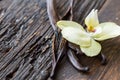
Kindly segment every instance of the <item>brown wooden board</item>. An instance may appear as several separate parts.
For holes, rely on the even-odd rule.
[[[50,24],[46,8],[46,0],[0,0],[0,80],[47,80],[48,77],[51,70],[52,57],[52,53],[51,49],[52,43],[53,30]],[[93,58],[83,57],[81,58],[81,62],[85,65],[89,65],[91,69],[89,73],[83,73],[79,72],[73,68],[66,57],[63,60],[58,70],[55,80],[88,80],[86,79],[93,80],[119,80],[120,78],[120,68],[119,70],[120,64],[120,50],[120,43],[120,38],[116,38],[114,39],[105,41],[102,43],[103,47],[102,52],[106,55],[108,60],[108,64],[106,66],[102,66],[97,58]],[[91,9],[95,8],[100,9],[100,13],[99,15],[101,22],[106,21],[110,21],[118,23],[120,26],[120,6],[119,8],[120,1],[118,0],[75,0],[75,2],[73,8],[74,16],[73,20],[78,22],[79,23],[83,24],[84,20],[84,19],[91,10]],[[56,0],[57,2],[57,7],[58,13],[62,16],[64,15],[69,4],[68,0]]]

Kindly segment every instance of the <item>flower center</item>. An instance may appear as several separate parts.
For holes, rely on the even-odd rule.
[[[90,32],[95,32],[95,31],[94,27],[90,26],[86,29]]]

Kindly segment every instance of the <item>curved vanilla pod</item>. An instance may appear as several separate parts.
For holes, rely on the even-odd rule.
[[[105,65],[107,62],[106,56],[102,53],[101,52],[98,56],[101,61],[101,64]]]
[[[59,39],[58,41],[59,35],[58,30],[56,24],[56,23],[59,19],[58,14],[56,12],[55,6],[56,0],[47,0],[47,11],[50,22],[51,25],[54,31],[54,35],[55,34],[53,37],[52,42],[52,55],[53,59],[52,66],[51,76],[53,76],[56,68],[57,63],[57,59],[56,54],[59,44]]]
[[[71,63],[77,70],[82,71],[84,72],[89,71],[89,67],[84,67],[80,64],[79,60],[76,56],[74,52],[70,49],[69,49],[67,53],[69,60]]]
[[[57,37],[58,35],[58,31],[56,26],[56,22],[59,20],[60,20],[57,13],[56,14],[56,10],[54,6],[55,6],[56,0],[47,0],[47,11],[50,22]]]

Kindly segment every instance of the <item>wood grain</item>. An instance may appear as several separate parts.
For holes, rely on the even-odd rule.
[[[46,6],[46,1],[44,0],[0,0],[0,80],[47,80],[48,77],[51,70],[52,57],[52,53],[51,48],[52,42],[53,30],[50,24],[47,13]],[[120,73],[119,67],[120,67],[119,63],[120,57],[120,47],[119,49],[120,38],[115,38],[117,39],[114,39],[103,42],[103,53],[107,56],[109,63],[105,66],[101,66],[99,60],[96,59],[98,58],[89,58],[84,56],[81,58],[81,62],[85,65],[90,65],[91,69],[89,73],[85,73],[77,72],[69,63],[67,58],[64,58],[59,68],[58,73],[55,80],[88,80],[86,79],[93,80],[119,80]],[[90,11],[90,10],[94,8],[101,9],[100,12],[100,20],[103,21],[111,21],[119,23],[120,21],[120,16],[119,12],[120,10],[119,5],[120,1],[118,0],[88,0],[75,0],[74,7],[73,12],[74,10],[74,15],[73,20],[83,24],[84,20],[84,19]],[[57,0],[57,9],[60,16],[63,16],[69,4],[67,0]],[[103,7],[103,5],[105,1],[106,1],[105,5]]]

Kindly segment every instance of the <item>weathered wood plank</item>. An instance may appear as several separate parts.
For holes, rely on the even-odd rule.
[[[53,33],[53,29],[51,28],[46,9],[46,1],[44,0],[4,0],[0,1],[0,80],[46,80],[46,79],[49,75],[49,71],[51,71],[51,65],[52,61],[51,56],[51,45]],[[60,79],[67,80],[78,80],[82,79],[86,80],[89,79],[93,80],[102,79],[109,79],[111,78],[106,76],[108,75],[111,76],[114,69],[115,70],[113,78],[111,79],[116,79],[116,80],[119,79],[119,72],[120,71],[116,71],[119,69],[119,65],[117,63],[119,62],[119,58],[117,58],[119,51],[119,45],[116,45],[120,42],[119,38],[115,38],[116,42],[113,42],[113,40],[110,40],[103,42],[103,51],[107,56],[109,61],[108,65],[104,67],[100,65],[99,61],[95,58],[88,58],[83,56],[81,59],[82,60],[84,65],[89,65],[91,68],[90,73],[86,74],[82,73],[79,73],[75,70],[72,67],[67,61],[66,57],[63,64],[61,64],[60,69],[59,71],[58,69],[58,74],[56,80],[62,80]],[[106,0],[75,0],[74,7],[74,20],[82,24],[83,24],[85,18],[92,8],[96,8],[99,10]],[[107,7],[103,8],[100,16],[102,16],[101,21],[102,21],[106,20],[107,22],[110,18],[112,22],[113,21],[115,20],[113,16],[113,18],[110,17],[115,14],[116,14],[116,22],[120,22],[118,17],[120,16],[117,12],[119,7],[111,10],[111,9],[115,4],[119,5],[119,0],[115,0],[115,3],[114,0],[112,4],[112,0],[110,1],[108,0],[106,5],[109,5],[107,4],[111,3],[112,7],[110,5]],[[62,16],[63,16],[69,4],[67,0],[57,0],[57,9],[61,17]],[[111,12],[108,18],[105,16],[110,12]],[[118,75],[118,77],[116,78],[115,77],[115,75]],[[110,52],[110,50],[114,50],[112,51]],[[115,55],[112,54],[117,54]],[[115,60],[116,62],[113,61]],[[108,67],[111,66],[110,68]],[[107,72],[106,74],[104,73]]]
[[[17,80],[32,79],[30,80],[37,79],[41,79],[41,71],[44,70],[48,70],[51,66],[51,43],[51,38],[53,34],[52,29],[50,26],[47,15],[46,8],[46,2],[43,0],[18,0],[20,1],[14,0],[10,6],[9,6],[1,19],[1,25],[0,29],[1,35],[0,42],[1,42],[0,69],[0,79],[13,79]]]

